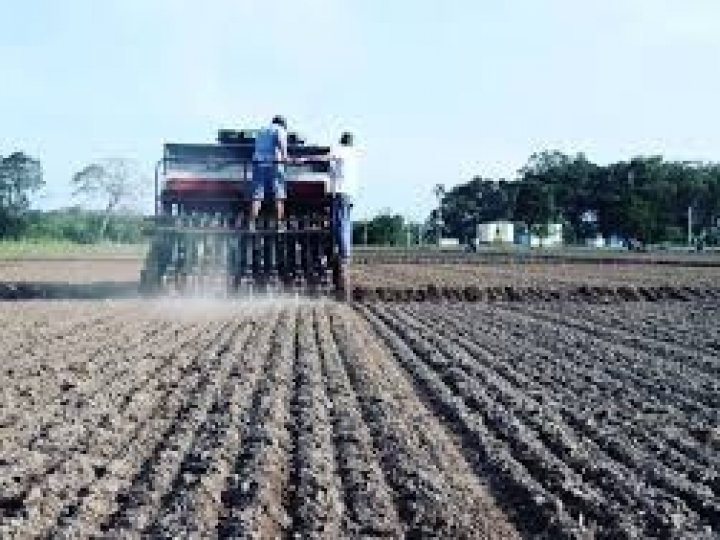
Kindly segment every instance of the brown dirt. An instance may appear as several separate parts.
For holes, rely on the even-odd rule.
[[[320,302],[235,304],[117,301],[76,303],[35,301],[0,304],[0,339],[7,354],[0,375],[3,392],[0,403],[0,536],[130,536],[333,537],[383,536],[396,538],[435,535],[457,538],[512,538],[520,535],[462,452],[441,419],[422,403],[406,376],[364,321],[348,307]]]
[[[142,259],[105,259],[101,260],[90,258],[86,259],[69,259],[59,260],[55,259],[37,260],[0,260],[0,282],[36,282],[82,284],[106,282],[135,282],[139,279],[142,263]]]

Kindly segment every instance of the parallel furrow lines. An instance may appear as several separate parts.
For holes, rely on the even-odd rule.
[[[72,498],[73,493],[87,494],[87,487],[98,476],[103,476],[107,471],[108,464],[118,452],[123,452],[134,431],[141,430],[158,392],[168,392],[163,388],[148,388],[138,392],[132,378],[123,377],[115,380],[96,395],[93,401],[84,402],[78,418],[70,416],[71,410],[67,410],[67,421],[52,428],[22,453],[17,455],[18,461],[13,463],[16,496],[23,501],[22,508],[8,528],[8,532],[23,531],[29,526],[32,530],[41,531],[50,526],[66,511],[73,512],[76,505]],[[170,373],[178,371],[178,359],[172,355],[164,356],[162,348],[156,356]],[[180,348],[181,344],[172,343],[175,348]],[[82,459],[77,459],[77,454],[82,454]]]
[[[197,424],[201,424],[232,364],[232,358],[227,354],[233,341],[239,334],[244,337],[250,329],[234,322],[226,322],[221,328],[217,338],[212,341],[204,348],[199,350],[195,358],[177,381],[178,394],[170,396],[156,413],[151,417],[151,421],[157,422],[157,436],[145,442],[145,458],[138,463],[130,483],[115,496],[118,506],[107,519],[99,523],[101,530],[119,534],[131,531],[141,531],[151,523],[155,509],[175,478],[182,459],[193,438]]]
[[[258,348],[257,353],[269,357],[264,377],[256,389],[248,414],[243,423],[242,444],[223,493],[217,532],[222,537],[263,538],[276,538],[292,527],[292,518],[287,507],[293,441],[290,430],[291,419],[290,402],[292,391],[291,386],[295,355],[296,314],[291,310],[284,310],[278,323],[274,327],[269,341]]]
[[[717,488],[719,476],[713,469],[700,467],[692,460],[672,449],[668,449],[652,427],[626,425],[627,434],[605,428],[584,416],[578,415],[575,408],[598,388],[598,371],[581,372],[576,380],[583,388],[577,388],[567,379],[578,366],[548,354],[540,359],[533,359],[532,353],[523,355],[523,361],[516,364],[511,372],[515,377],[527,369],[527,375],[537,381],[538,377],[544,377],[556,369],[561,378],[549,378],[540,394],[545,396],[548,388],[554,388],[561,405],[558,409],[568,429],[575,431],[576,436],[588,439],[617,464],[626,467],[635,472],[624,476],[625,481],[617,481],[611,485],[615,488],[632,480],[635,475],[650,486],[656,486],[662,490],[680,497],[696,512],[712,521],[720,508],[715,500],[718,494],[712,492]],[[493,339],[488,339],[489,333],[484,331],[471,332],[470,340],[464,341],[466,347],[476,351],[475,358],[483,358],[482,351],[478,355],[475,343],[482,343],[484,348],[492,345]],[[451,317],[440,314],[434,319],[449,325],[453,334],[458,334],[457,340],[462,340],[462,333],[468,331],[461,317]],[[502,352],[503,347],[496,347],[496,353],[506,355],[506,362],[510,363],[519,350]],[[612,381],[622,388],[629,381],[620,379]],[[658,496],[648,495],[641,500],[654,501]],[[515,396],[513,403],[517,403],[520,398]],[[517,347],[518,339],[512,345]]]
[[[487,421],[506,439],[522,461],[544,484],[558,493],[568,506],[576,507],[576,513],[584,513],[604,527],[620,521],[632,507],[636,509],[630,515],[651,515],[649,525],[656,530],[663,530],[670,518],[659,509],[666,495],[645,485],[641,479],[628,470],[623,471],[593,444],[586,444],[558,418],[551,415],[543,415],[543,407],[509,385],[494,373],[485,370],[469,355],[443,338],[430,332],[427,326],[414,331],[410,329],[405,319],[401,332],[408,341],[438,372],[446,383],[463,397],[471,407],[483,411]],[[695,522],[689,521],[684,525],[689,529],[703,530],[696,517]],[[604,496],[603,490],[608,490],[619,498],[617,502]],[[553,464],[559,476],[555,478],[551,471],[542,469]],[[404,318],[395,310],[391,317]],[[635,522],[632,527],[643,527],[642,522]],[[413,318],[409,324],[418,324],[417,320]],[[437,362],[432,354],[441,355]],[[587,498],[593,491],[595,496]],[[545,442],[552,442],[545,448]]]
[[[635,456],[627,456],[621,450],[623,443],[612,435],[594,430],[592,423],[579,418],[565,407],[562,413],[570,417],[568,421],[578,430],[580,436],[592,436],[593,440],[608,448],[615,458],[640,471],[649,470],[651,477],[658,477],[655,453],[662,452],[671,472],[660,473],[671,480],[661,481],[661,485],[673,484],[672,491],[689,491],[690,499],[712,497],[707,488],[717,491],[720,480],[717,455],[687,441],[680,442],[676,430],[654,430],[637,421],[627,428],[632,436]],[[544,377],[553,372],[556,364],[562,380],[548,379],[548,384],[555,386],[567,403],[577,403],[577,396],[568,379],[573,367],[551,356],[544,356],[540,359],[533,359],[531,350],[523,355],[523,361],[514,366],[511,359],[519,354],[507,349],[508,339],[502,347],[494,347],[490,332],[480,330],[476,331],[462,321],[468,317],[438,315],[430,317],[408,306],[408,311],[416,321],[435,327],[438,321],[447,326],[446,336],[463,345],[473,356],[478,364],[487,365],[489,369],[505,378],[512,386],[521,387],[521,391],[512,391],[511,403],[535,402],[528,397],[540,391],[537,384],[538,374]],[[585,398],[604,384],[597,370],[584,372],[580,368],[576,381],[587,388],[581,392]],[[675,485],[683,479],[676,474],[686,475],[690,481],[700,485],[683,488]],[[628,382],[617,378],[606,383],[622,388]],[[664,442],[672,443],[671,448],[665,447]],[[475,370],[471,370],[474,376],[479,375]],[[645,455],[638,452],[645,448]],[[581,366],[576,362],[575,369]],[[489,353],[488,348],[497,356]]]
[[[294,479],[297,487],[294,493],[295,507],[293,531],[305,538],[341,538],[343,505],[339,479],[337,475],[331,423],[329,417],[329,401],[325,390],[317,341],[313,325],[313,308],[302,305],[298,311],[297,342],[297,357],[295,373],[295,395],[293,400],[295,447]]]
[[[592,322],[574,317],[568,316],[560,312],[550,312],[525,305],[521,307],[512,306],[496,308],[496,313],[508,313],[557,328],[570,328],[592,336],[597,339],[615,345],[621,344],[629,348],[660,356],[678,365],[667,367],[686,374],[691,370],[707,373],[713,375],[720,375],[720,357],[715,353],[704,351],[697,347],[690,347],[654,338],[649,338],[638,334],[636,329],[625,329],[619,328],[615,325],[608,327],[596,321]]]
[[[698,515],[712,522],[717,518],[718,506],[712,501],[715,497],[708,486],[691,481],[680,472],[669,470],[655,455],[643,454],[637,447],[626,453],[620,440],[613,446],[607,443],[613,437],[598,430],[590,434],[583,424],[575,419],[566,425],[567,415],[573,416],[572,408],[562,407],[563,419],[553,414],[543,416],[543,403],[528,397],[532,394],[530,387],[519,393],[491,371],[484,370],[479,362],[469,356],[463,361],[462,350],[442,339],[435,339],[435,333],[428,330],[431,326],[436,329],[447,324],[454,341],[462,344],[475,358],[482,359],[487,356],[472,343],[487,343],[487,333],[477,333],[464,340],[459,329],[461,316],[417,317],[418,311],[408,307],[411,314],[401,329],[408,340],[417,342],[417,336],[408,336],[405,325],[418,327],[423,321],[425,326],[417,329],[420,336],[430,334],[433,344],[443,346],[447,358],[455,359],[448,365],[461,367],[463,371],[453,370],[442,364],[436,364],[427,350],[424,357],[443,373],[446,381],[472,401],[481,398],[475,406],[486,411],[505,406],[510,414],[519,414],[519,418],[510,418],[513,422],[519,419],[538,433],[543,441],[556,451],[559,458],[581,474],[590,485],[596,485],[618,500],[603,501],[601,508],[609,510],[615,505],[615,512],[626,513],[628,508],[640,504],[636,515],[644,515],[650,530],[659,531],[680,527],[694,534],[701,534],[705,529],[705,525]],[[678,504],[669,505],[668,494],[677,495],[699,515]],[[536,368],[547,370],[549,363],[546,357]],[[577,396],[569,394],[564,403],[577,403]],[[676,516],[683,516],[683,522],[678,526]],[[402,317],[395,311],[390,319]],[[516,367],[525,367],[524,361]],[[543,480],[544,485],[553,484]],[[562,385],[557,390],[564,392]],[[623,466],[632,469],[623,471]],[[484,394],[490,389],[491,395]]]
[[[383,537],[400,538],[402,530],[391,492],[374,452],[372,438],[362,416],[359,402],[346,372],[332,334],[326,309],[314,309],[316,334],[320,350],[327,395],[330,399],[329,419],[332,425],[336,468],[341,477],[345,512],[342,537]]]
[[[278,312],[268,313],[266,321],[247,323],[253,328],[247,340],[234,339],[228,354],[235,358],[222,391],[209,410],[204,423],[199,428],[190,448],[185,455],[170,490],[163,498],[162,505],[147,533],[152,536],[177,538],[195,535],[205,538],[214,536],[218,523],[223,488],[243,442],[240,436],[244,416],[268,361],[267,356],[256,354],[257,348],[268,341],[277,320]]]
[[[117,381],[121,381],[131,372],[135,377],[144,367],[141,360],[146,356],[146,347],[166,342],[171,334],[170,326],[164,324],[143,327],[143,331],[132,325],[127,332],[111,332],[113,338],[99,345],[88,356],[71,350],[66,356],[73,359],[60,365],[67,366],[66,373],[56,373],[54,378],[57,384],[48,386],[45,382],[45,377],[37,374],[37,386],[32,405],[22,404],[23,415],[15,424],[15,431],[22,435],[13,441],[17,447],[42,451],[42,445],[52,432],[64,426],[84,423],[83,414],[96,415],[96,404]],[[72,441],[71,434],[63,433],[55,437],[63,444],[68,444]],[[8,448],[3,443],[3,451]]]
[[[340,314],[330,311],[331,327],[347,373],[360,402],[364,421],[368,425],[388,483],[395,492],[395,498],[405,535],[412,537],[427,536],[462,538],[473,538],[480,536],[510,538],[517,536],[517,532],[501,515],[488,493],[472,473],[471,469],[442,427],[418,399],[412,388],[369,333],[362,321],[352,312]]]
[[[135,392],[125,408],[121,408],[119,401],[127,402],[127,390],[135,387],[130,379],[120,379],[117,391],[108,391],[107,396],[111,401],[99,405],[97,409],[89,406],[88,411],[95,411],[96,418],[89,417],[86,435],[67,449],[69,453],[45,470],[42,476],[29,475],[28,479],[32,486],[26,496],[26,520],[19,523],[21,533],[27,527],[38,533],[56,525],[62,529],[65,524],[70,524],[81,511],[104,513],[106,506],[114,506],[114,493],[120,489],[124,477],[134,474],[127,461],[143,456],[145,450],[149,451],[148,440],[158,435],[155,415],[170,403],[173,397],[183,392],[178,383],[190,364],[199,358],[181,354],[159,355],[167,372],[156,386],[147,386]],[[200,343],[212,341],[218,336],[218,329],[205,329]],[[111,493],[97,493],[105,487]],[[172,344],[168,349],[177,348],[178,344]],[[77,455],[82,453],[82,459],[76,459]]]
[[[446,421],[447,425],[459,434],[463,442],[463,449],[480,476],[487,475],[496,491],[506,499],[509,510],[516,509],[514,517],[524,532],[532,537],[544,533],[558,538],[580,538],[584,531],[582,526],[568,514],[561,499],[534,477],[525,466],[513,456],[505,442],[495,434],[493,429],[487,425],[481,412],[475,411],[450,389],[426,363],[418,357],[404,338],[392,331],[376,313],[377,305],[370,308],[364,306],[359,309],[380,337],[384,339],[400,364],[415,380],[419,394],[424,395],[437,414]]]

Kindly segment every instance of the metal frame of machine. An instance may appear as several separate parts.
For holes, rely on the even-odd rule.
[[[252,175],[253,131],[220,130],[217,145],[165,143],[163,157],[155,167],[155,211],[152,241],[141,276],[141,287],[146,292],[186,293],[218,296],[291,293],[312,295],[332,293],[342,299],[347,298],[348,287],[345,269],[338,258],[333,206],[335,202],[334,191],[328,172],[328,162],[321,158],[329,153],[329,147],[310,146],[294,134],[289,135],[288,151],[290,159],[303,158],[301,164],[285,163],[288,172],[284,227],[280,228],[266,207],[261,214],[255,229],[249,230],[247,217],[251,200],[249,188]]]

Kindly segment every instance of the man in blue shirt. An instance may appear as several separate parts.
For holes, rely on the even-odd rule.
[[[286,198],[286,164],[288,160],[287,141],[287,126],[285,118],[281,116],[275,116],[270,125],[260,130],[256,135],[251,186],[252,196],[252,202],[250,216],[250,228],[253,229],[263,201],[268,191],[274,195],[276,206],[276,212],[278,223],[284,218],[284,202]]]

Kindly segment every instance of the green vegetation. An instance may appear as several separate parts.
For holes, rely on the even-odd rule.
[[[441,204],[429,217],[424,225],[406,222],[402,216],[386,209],[370,220],[353,223],[353,242],[357,245],[405,246],[436,241],[438,232],[465,241],[475,236],[477,224],[499,220],[511,220],[535,234],[544,235],[549,222],[561,222],[566,243],[580,244],[599,235],[656,244],[683,244],[687,242],[688,215],[691,219],[693,241],[708,246],[720,245],[720,164],[666,161],[661,157],[639,157],[603,166],[591,162],[582,154],[571,156],[555,151],[533,154],[514,180],[492,180],[478,176],[447,191],[441,184],[433,189]],[[130,160],[111,158],[87,165],[70,179],[74,197],[94,202],[97,211],[78,206],[44,212],[30,209],[33,195],[44,186],[43,171],[39,160],[19,151],[5,157],[0,156],[0,241],[30,242],[30,248],[50,246],[62,252],[71,244],[90,245],[145,244],[146,232],[143,216],[128,210],[149,184]]]
[[[421,228],[420,224],[408,222],[401,215],[393,213],[389,210],[384,210],[370,220],[361,220],[353,222],[353,245],[387,246],[402,246],[418,244]]]
[[[718,241],[717,225],[720,218],[720,164],[689,162],[669,162],[660,157],[637,157],[627,161],[602,166],[592,163],[582,154],[569,156],[557,151],[534,154],[515,181],[493,180],[477,177],[446,192],[442,198],[443,234],[466,239],[473,236],[478,223],[507,219],[523,224],[529,229],[540,232],[543,224],[553,221],[562,223],[567,242],[580,243],[599,234],[637,240],[643,243],[686,243],[688,214],[691,213],[693,238],[714,246]],[[434,210],[427,222],[433,230],[440,212]]]
[[[73,177],[74,197],[80,197],[100,204],[102,210],[91,210],[78,206],[48,211],[31,210],[31,197],[45,185],[40,161],[21,152],[16,152],[6,157],[0,157],[0,256],[32,253],[53,254],[73,252],[123,252],[121,245],[137,245],[132,251],[142,251],[145,240],[145,224],[142,216],[128,209],[127,204],[142,193],[142,180],[131,162],[121,159],[111,159],[87,166]],[[94,245],[94,249],[72,247]]]
[[[125,257],[134,258],[145,257],[146,244],[127,244],[108,242],[89,244],[79,244],[74,242],[42,239],[30,239],[17,240],[0,240],[0,260],[7,259],[57,258],[74,257],[84,258],[89,257],[114,257],[121,258]]]

